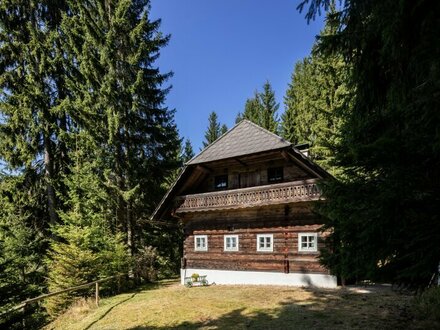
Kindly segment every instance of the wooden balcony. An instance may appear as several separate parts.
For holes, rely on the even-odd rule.
[[[226,209],[243,208],[267,205],[319,200],[322,195],[317,185],[317,179],[305,180],[246,188],[205,193],[182,196],[176,198],[176,207],[175,212],[180,213]]]

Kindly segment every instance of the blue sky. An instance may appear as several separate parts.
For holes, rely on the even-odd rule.
[[[279,115],[284,111],[283,98],[292,73],[295,62],[308,55],[317,35],[323,26],[323,17],[318,17],[316,21],[308,23],[304,18],[304,13],[300,13],[295,9],[300,0],[152,0],[151,19],[162,18],[161,32],[172,35],[169,45],[163,49],[157,63],[162,72],[173,71],[174,75],[169,82],[173,87],[167,98],[166,106],[176,109],[175,119],[181,136],[190,139],[196,152],[198,152],[204,138],[208,116],[211,111],[216,111],[221,123],[225,123],[230,129],[234,124],[237,113],[243,110],[246,99],[253,96],[254,91],[261,88],[266,79],[270,81],[280,104]]]

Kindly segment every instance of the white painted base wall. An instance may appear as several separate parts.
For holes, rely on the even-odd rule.
[[[237,285],[276,285],[299,286],[312,286],[324,288],[337,288],[337,280],[336,276],[321,274],[293,273],[264,272],[256,271],[233,271],[223,270],[201,269],[181,269],[181,284],[184,285],[184,278],[189,277],[194,273],[201,275],[207,275],[207,279],[209,283]]]

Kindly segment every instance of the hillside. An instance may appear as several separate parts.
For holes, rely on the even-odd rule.
[[[77,305],[49,325],[46,329],[165,329],[174,328],[197,329],[243,329],[247,328],[276,329],[289,328],[304,329],[359,329],[418,328],[431,325],[414,321],[409,310],[412,296],[398,294],[386,288],[372,288],[325,290],[262,286],[221,286],[199,287],[188,289],[175,282],[166,282],[159,285],[146,286],[137,291],[123,294],[103,300],[99,308],[85,303]]]

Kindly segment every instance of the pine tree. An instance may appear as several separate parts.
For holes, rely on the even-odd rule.
[[[65,20],[63,25],[66,43],[66,47],[72,51],[72,60],[80,64],[78,69],[70,82],[72,87],[76,107],[83,109],[77,118],[84,127],[106,151],[105,157],[108,158],[106,175],[112,186],[116,208],[118,228],[126,234],[127,243],[133,254],[137,249],[136,245],[145,245],[145,230],[150,230],[143,225],[163,193],[162,178],[167,177],[178,167],[179,140],[173,117],[173,112],[163,106],[168,89],[162,87],[172,73],[163,74],[153,65],[161,50],[168,42],[170,36],[163,36],[158,30],[161,21],[150,21],[149,16],[150,1],[144,1],[118,1],[110,3],[102,1],[93,1],[87,4],[70,1],[73,16]]]
[[[254,97],[247,99],[245,104],[245,108],[243,113],[239,113],[236,118],[236,124],[243,119],[246,119],[278,135],[278,122],[277,111],[279,107],[279,104],[277,104],[275,98],[275,94],[268,80],[263,86],[263,92],[261,93],[255,90]]]
[[[43,2],[13,0],[0,3],[1,77],[0,118],[0,158],[8,172],[0,180],[1,199],[0,206],[11,214],[0,211],[1,284],[6,291],[11,283],[17,284],[10,302],[36,295],[42,291],[47,269],[41,263],[47,253],[47,237],[51,239],[51,260],[50,290],[89,278],[88,273],[103,276],[117,270],[115,260],[126,261],[126,246],[119,241],[123,236],[132,254],[154,242],[160,258],[173,267],[179,262],[176,253],[178,230],[153,227],[147,220],[164,191],[163,181],[179,166],[180,142],[173,118],[174,112],[163,106],[169,88],[163,86],[172,73],[162,74],[154,63],[169,39],[158,31],[161,22],[149,20],[149,1],[110,1],[93,0],[86,3],[71,0]],[[78,168],[71,163],[81,152],[85,152]],[[63,261],[70,260],[72,268],[67,270]],[[86,157],[101,160],[97,162],[85,162]]]
[[[189,139],[186,139],[185,142],[184,148],[182,154],[182,158],[184,164],[194,157],[195,154],[194,153],[193,148]]]
[[[215,111],[211,112],[208,118],[208,125],[207,129],[205,133],[205,141],[203,141],[203,147],[205,148],[213,142],[218,139],[221,134],[221,126],[219,122],[218,121],[218,117]]]
[[[1,251],[0,260],[0,290],[6,290],[5,300],[1,299],[6,308],[23,300],[43,293],[46,271],[42,261],[46,252],[50,225],[55,225],[58,221],[57,211],[63,206],[58,201],[65,193],[61,177],[66,174],[69,163],[67,139],[67,125],[69,114],[62,104],[68,96],[68,90],[64,80],[64,59],[58,32],[66,5],[65,1],[12,1],[0,1],[0,59],[0,91],[0,159],[5,170],[0,179],[0,247]],[[36,307],[37,312],[26,316],[28,324],[37,328],[41,318],[40,309]]]
[[[310,57],[304,59],[296,63],[291,77],[292,81],[289,85],[284,98],[285,107],[285,111],[281,117],[282,135],[285,139],[295,144],[307,142],[312,144],[313,138],[311,127],[315,121],[316,117],[316,113],[310,104],[317,98],[317,90],[313,82],[315,81],[314,73],[316,72]]]
[[[44,225],[40,219],[45,210],[41,205],[44,186],[35,185],[34,173],[29,172],[25,174],[12,176],[4,174],[0,174],[0,312],[4,312],[25,300],[39,295],[44,292],[45,267],[41,256],[44,252],[47,242],[44,231]],[[18,317],[13,313],[9,313],[3,316],[0,324],[4,327],[13,329],[17,326],[16,321],[25,318],[27,324],[36,328],[43,324],[42,309],[38,306],[32,306],[31,314],[24,315],[18,310]]]
[[[70,170],[71,174],[64,179],[69,192],[65,201],[68,211],[60,213],[61,223],[53,228],[59,240],[52,241],[48,264],[48,287],[51,292],[60,290],[117,274],[127,272],[130,261],[130,257],[127,248],[123,243],[121,234],[115,232],[115,227],[110,226],[115,223],[116,218],[112,210],[110,194],[106,186],[102,171],[104,158],[91,140],[89,136],[80,133],[76,138],[78,148],[73,157],[75,162]],[[81,292],[71,292],[49,298],[46,305],[49,314],[54,316],[71,304],[73,297],[91,294],[87,289]]]
[[[398,280],[413,285],[426,286],[439,261],[440,224],[438,220],[440,200],[440,189],[438,183],[440,176],[440,145],[438,137],[440,118],[437,92],[439,88],[440,72],[437,68],[440,55],[438,40],[440,4],[436,3],[426,8],[420,1],[371,1],[361,6],[356,2],[347,2],[343,11],[331,16],[337,24],[336,34],[322,39],[321,49],[328,52],[336,51],[349,61],[352,68],[349,87],[355,93],[352,109],[344,113],[345,119],[341,131],[341,140],[336,149],[335,161],[343,170],[342,180],[328,183],[324,190],[327,202],[323,211],[328,218],[327,228],[332,228],[328,241],[333,253],[324,256],[323,261],[338,275],[358,279]],[[307,16],[312,19],[322,1],[313,1]]]
[[[68,162],[65,145],[63,138],[66,127],[66,112],[62,105],[67,93],[62,73],[62,51],[59,46],[60,40],[56,32],[61,23],[61,14],[66,2],[61,0],[49,2],[37,2],[5,1],[0,4],[0,18],[2,25],[0,32],[2,63],[0,67],[0,87],[2,91],[0,110],[2,120],[0,132],[0,157],[14,170],[28,169],[40,164],[39,178],[46,186],[46,200],[48,215],[40,220],[53,224],[57,222],[56,210],[57,206],[56,187],[59,182],[59,177]]]
[[[228,131],[228,126],[227,128],[226,124],[223,124],[220,129],[220,136],[224,134]]]
[[[251,121],[260,126],[262,125],[261,112],[262,114],[262,106],[260,102],[260,97],[258,91],[254,91],[254,97],[250,98],[246,100],[245,105],[244,111],[243,113],[239,113],[236,118],[236,123],[237,123],[244,119]]]
[[[261,107],[261,119],[260,119],[262,127],[278,135],[278,119],[277,112],[279,108],[279,104],[277,103],[275,98],[275,94],[268,80],[263,86],[263,92],[259,94],[259,96]]]
[[[348,88],[349,68],[340,54],[331,54],[320,51],[320,40],[336,33],[336,27],[332,25],[332,21],[327,17],[326,26],[320,34],[312,50],[312,54],[296,64],[284,101],[286,109],[282,116],[282,134],[284,138],[295,144],[304,143],[310,143],[310,158],[337,177],[340,173],[340,169],[334,164],[334,151],[340,140],[340,133],[343,122],[343,114],[349,112],[351,107],[351,94]],[[329,16],[334,12],[330,11]]]

